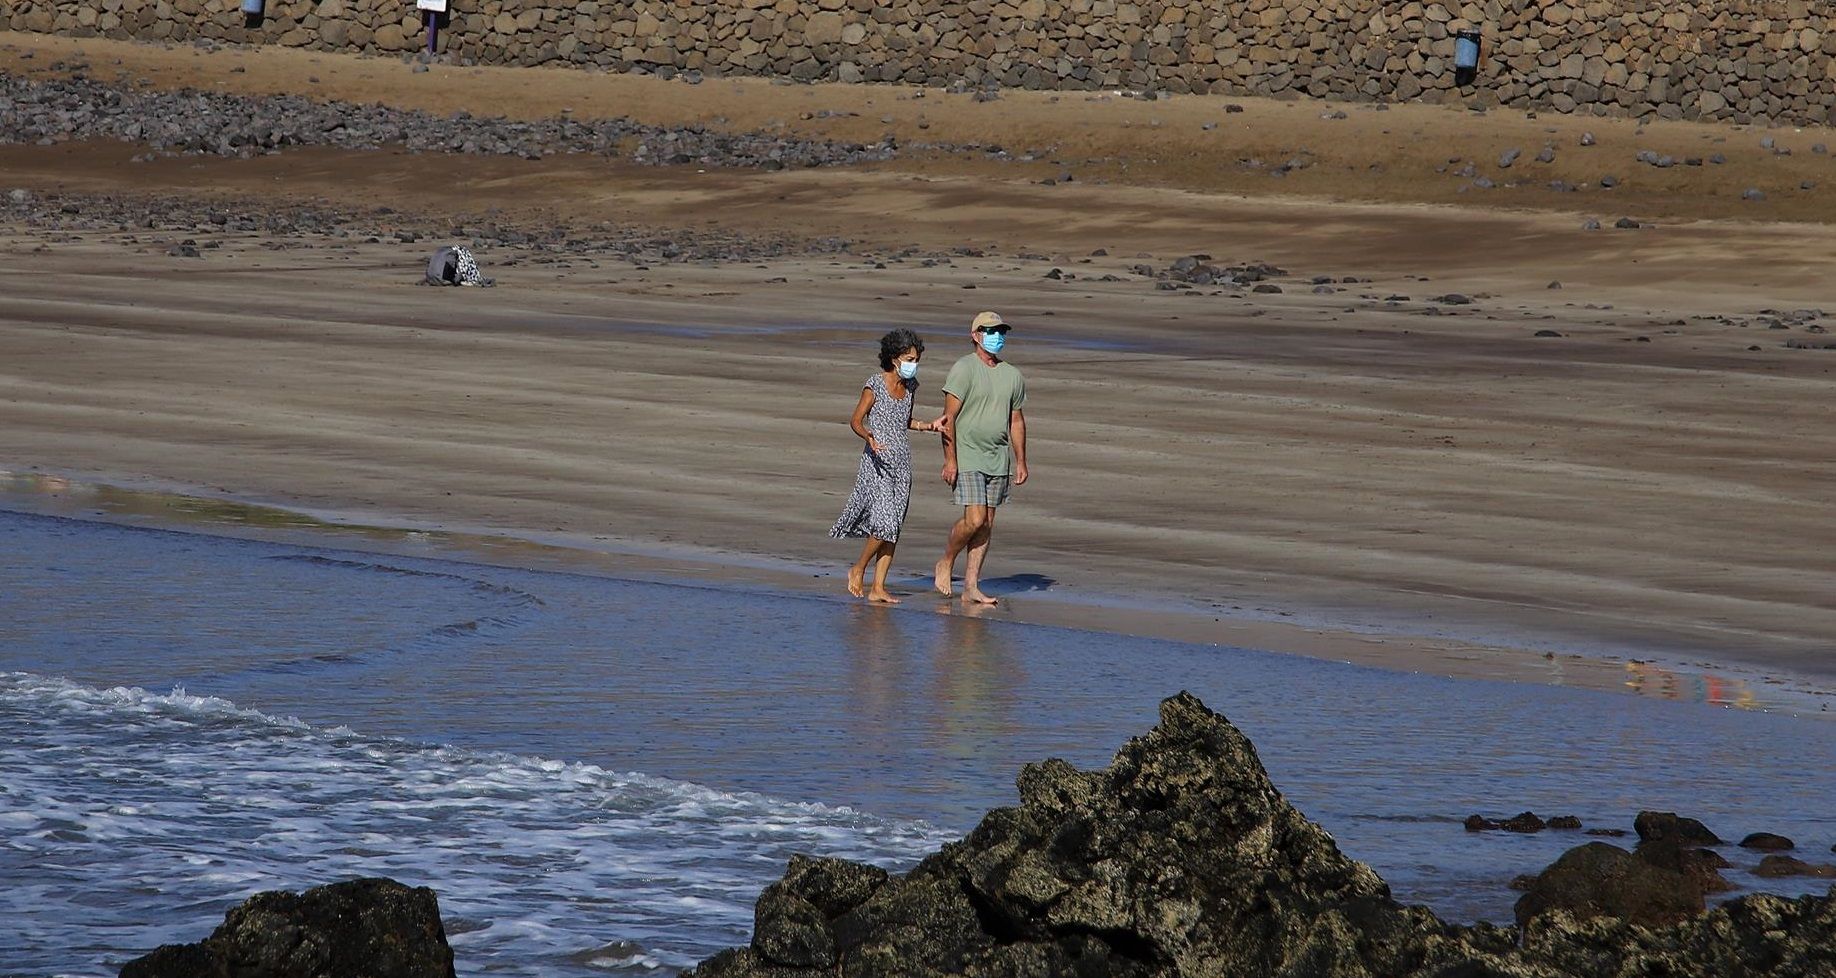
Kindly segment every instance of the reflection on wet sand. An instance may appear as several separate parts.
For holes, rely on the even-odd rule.
[[[867,604],[849,605],[843,631],[847,645],[850,721],[858,743],[870,750],[872,745],[892,747],[914,706],[910,701],[916,685],[911,667],[915,643],[906,630],[910,617],[895,614],[892,608]]]
[[[936,635],[932,655],[934,673],[931,708],[933,748],[949,756],[964,759],[983,757],[996,744],[1005,742],[1013,734],[1018,688],[1026,679],[1006,628],[993,628],[978,615],[945,614],[939,617],[942,627]]]
[[[1701,703],[1717,706],[1755,709],[1761,704],[1751,685],[1742,680],[1729,678],[1706,672],[1683,674],[1646,662],[1633,660],[1626,663],[1627,687],[1640,695],[1672,700]]]

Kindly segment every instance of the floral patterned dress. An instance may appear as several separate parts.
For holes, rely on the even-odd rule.
[[[864,424],[884,450],[884,455],[878,456],[864,446],[854,487],[844,510],[828,534],[834,538],[853,538],[872,537],[887,541],[896,541],[908,509],[912,479],[911,451],[908,432],[918,385],[915,380],[904,381],[906,396],[896,400],[887,388],[882,374],[876,373],[864,385],[875,397]]]

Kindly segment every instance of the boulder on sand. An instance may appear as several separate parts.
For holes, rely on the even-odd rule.
[[[1525,929],[1448,925],[1423,908],[1400,905],[1372,869],[1341,854],[1330,835],[1295,810],[1274,787],[1247,737],[1188,693],[1163,701],[1158,726],[1123,747],[1107,770],[1084,772],[1058,759],[1026,767],[1018,779],[1020,805],[994,810],[968,835],[894,878],[840,861],[802,858],[760,899],[751,946],[722,951],[692,972],[702,978],[852,976],[1289,976],[1313,978],[1555,978],[1617,974],[1657,974],[1685,978],[1761,973],[1780,978],[1829,974],[1836,959],[1836,894],[1793,901],[1757,894],[1669,927],[1653,928],[1614,918],[1581,919],[1559,908],[1535,917]],[[1665,872],[1642,862],[1630,872]]]
[[[455,978],[454,958],[442,926],[435,893],[429,888],[414,888],[382,877],[340,882],[296,893],[274,891],[261,893],[229,911],[223,924],[202,943],[164,946],[124,965],[120,978],[374,978]]]

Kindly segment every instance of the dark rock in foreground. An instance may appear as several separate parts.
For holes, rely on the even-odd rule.
[[[227,913],[224,923],[209,938],[197,944],[164,946],[123,966],[121,978],[455,978],[453,955],[445,936],[433,890],[412,888],[388,879],[370,877],[319,887],[298,894],[277,891],[258,894]]]
[[[1550,978],[1607,975],[1723,976],[1762,975],[1786,978],[1836,975],[1836,895],[1786,900],[1757,894],[1669,927],[1646,927],[1618,917],[1581,918],[1555,904],[1519,928],[1448,926],[1426,909],[1399,905],[1374,871],[1340,853],[1331,837],[1288,804],[1270,781],[1248,739],[1189,694],[1164,701],[1158,727],[1124,746],[1108,770],[1084,773],[1057,759],[1025,768],[1018,780],[1021,805],[992,811],[970,835],[929,857],[902,878],[839,860],[801,858],[759,899],[752,945],[722,952],[698,967],[700,978],[842,976],[1290,976],[1296,978]],[[1612,846],[1596,844],[1622,872],[1667,873]],[[1694,904],[1663,915],[1684,917]]]

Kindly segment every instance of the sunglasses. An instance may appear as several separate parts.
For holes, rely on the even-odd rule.
[[[974,330],[979,333],[994,333],[1005,334],[1010,331],[1010,327],[1005,324],[978,327]]]

